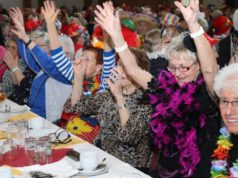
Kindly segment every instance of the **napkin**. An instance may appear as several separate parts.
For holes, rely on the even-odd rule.
[[[53,145],[52,148],[53,149],[57,149],[68,148],[72,148],[74,145],[79,144],[85,143],[87,142],[77,137],[74,136],[70,138],[73,140],[66,144]]]
[[[58,178],[67,178],[77,173],[78,171],[78,170],[73,168],[67,161],[68,160],[63,159],[59,161],[51,164],[47,164],[42,166],[43,165],[35,165],[21,168],[22,170],[26,172],[35,171],[41,171],[46,173],[51,174],[57,177]]]
[[[27,112],[15,115],[9,118],[9,121],[14,121],[25,120],[29,120],[34,118],[35,117],[39,117],[37,115],[29,111],[30,112]]]

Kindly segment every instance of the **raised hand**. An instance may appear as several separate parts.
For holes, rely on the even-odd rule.
[[[189,27],[190,31],[193,30],[194,25],[197,25],[198,21],[197,23],[197,16],[199,12],[199,0],[190,0],[190,3],[188,7],[184,7],[184,6],[181,2],[175,1],[175,5],[180,9],[183,15],[183,16]],[[195,32],[197,30],[196,28]]]
[[[121,33],[121,28],[119,15],[119,11],[118,10],[114,16],[114,9],[112,3],[113,2],[108,1],[104,3],[103,2],[103,7],[102,7],[98,5],[96,6],[97,10],[95,10],[95,16],[96,14],[95,21],[112,37],[113,37],[119,34],[117,33]]]
[[[9,69],[12,69],[18,67],[18,59],[16,58],[15,60],[14,58],[11,53],[11,52],[7,50],[4,56],[3,61],[5,62]]]
[[[17,35],[18,38],[23,40],[24,41],[27,35],[25,31],[24,24],[23,16],[21,10],[17,7],[15,8],[11,8],[9,13],[12,20],[13,20],[15,27],[15,29],[10,30],[16,35]]]
[[[59,12],[59,9],[56,9],[55,5],[53,1],[45,1],[44,3],[44,7],[41,8],[41,10],[47,24],[50,24],[55,23],[57,16]]]
[[[112,70],[112,72],[110,78],[106,80],[106,81],[109,86],[110,90],[115,97],[116,98],[121,98],[123,97],[122,92],[122,81],[121,83],[122,77],[122,71],[121,67],[117,66],[119,67],[114,67]]]
[[[82,78],[84,79],[86,73],[86,69],[87,63],[86,65],[86,60],[81,59],[83,58],[83,57],[79,59],[75,59],[75,60],[73,64],[74,74],[76,78]]]

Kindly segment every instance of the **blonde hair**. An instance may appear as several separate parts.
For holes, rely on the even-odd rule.
[[[155,29],[151,30],[146,34],[144,43],[144,47],[145,51],[150,52],[152,52],[160,50],[161,47],[162,49],[162,45],[161,32],[159,29]]]

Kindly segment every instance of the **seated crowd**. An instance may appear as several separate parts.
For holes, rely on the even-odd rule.
[[[191,0],[189,5],[185,6],[180,2],[174,1],[174,7],[170,9],[160,4],[157,13],[152,11],[149,7],[133,7],[126,6],[114,8],[112,2],[108,1],[101,5],[81,11],[76,9],[71,13],[64,7],[57,9],[53,1],[45,1],[41,9],[21,9],[14,7],[8,10],[0,9],[0,58],[1,62],[0,67],[1,91],[5,93],[9,99],[21,105],[27,104],[32,111],[83,139],[89,142],[138,169],[157,178],[181,178],[185,177],[202,178],[209,178],[238,177],[238,63],[238,11],[230,7],[219,9],[211,5],[207,6],[199,4],[199,0]]]

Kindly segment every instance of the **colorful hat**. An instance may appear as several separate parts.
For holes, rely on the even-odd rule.
[[[137,47],[135,48],[139,47],[138,34],[134,31],[127,27],[123,26],[122,27],[122,32],[123,36],[129,47]],[[94,32],[92,36],[92,45],[97,48],[101,48],[101,50],[104,46],[103,41],[103,35],[102,28],[98,25],[97,25],[94,30]]]
[[[79,35],[85,31],[85,28],[76,23],[71,23],[70,25],[69,23],[67,30],[66,29],[66,34],[71,37],[74,37]]]
[[[127,19],[123,19],[121,22],[122,26],[124,26],[130,29],[131,30],[135,31],[135,23],[131,20]]]
[[[164,19],[161,20],[161,24],[166,25],[167,26],[172,25],[176,26],[177,24],[178,23],[179,23],[180,18],[177,16],[171,13],[166,13]]]
[[[41,26],[42,22],[41,20],[37,20],[29,19],[31,20],[27,20],[24,25],[26,31],[29,32],[30,32]]]
[[[221,35],[228,31],[232,26],[232,21],[226,17],[224,16],[220,16],[216,18],[213,21],[213,34],[216,35]]]
[[[138,26],[138,23],[143,21],[144,22],[148,23],[149,26],[150,24],[151,29],[153,29],[157,27],[158,25],[158,23],[156,19],[152,16],[146,14],[140,13],[136,14],[135,14],[133,18],[133,20],[136,26]]]

